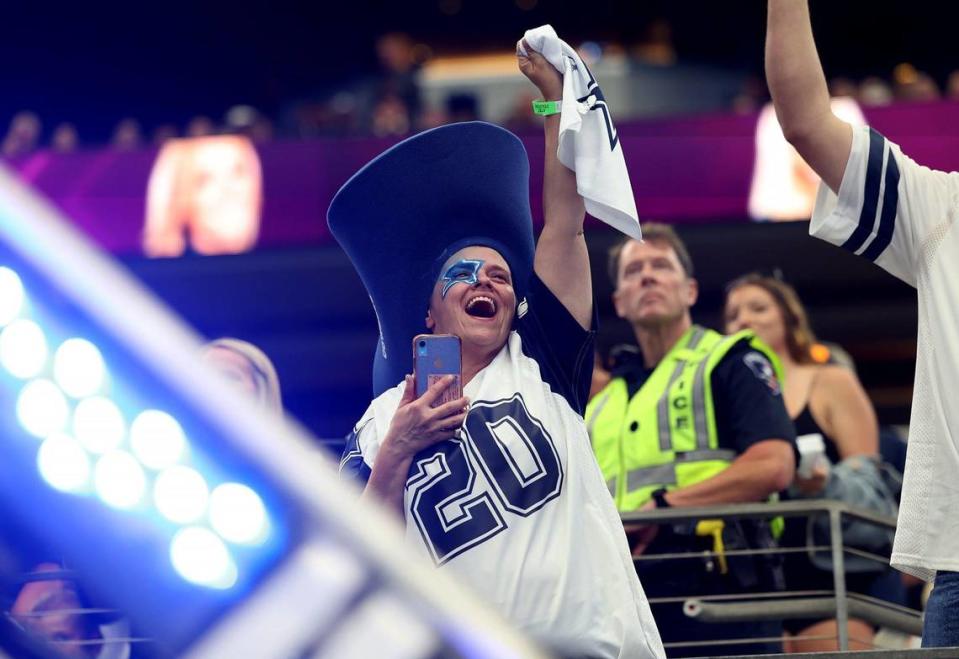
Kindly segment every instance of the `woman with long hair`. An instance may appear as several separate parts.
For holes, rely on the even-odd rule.
[[[820,434],[825,445],[825,453],[832,465],[856,455],[876,456],[879,452],[879,431],[875,411],[855,373],[842,366],[817,361],[813,355],[817,344],[805,311],[794,289],[778,279],[751,273],[734,281],[727,287],[723,322],[728,333],[750,328],[776,353],[782,362],[785,380],[782,386],[785,406],[796,427],[797,436]],[[811,652],[837,650],[837,624],[835,620],[802,620],[786,620],[785,628],[792,637],[783,644],[787,652]],[[832,589],[832,574],[811,564],[805,553],[786,554],[785,563],[787,590]],[[828,465],[822,465],[804,477],[797,474],[794,486],[806,497],[813,497],[823,492],[828,476]],[[850,617],[848,625],[851,649],[871,649],[874,630],[870,624]],[[784,544],[805,544],[805,524],[803,518],[788,518]],[[850,591],[868,592],[875,576],[846,575]],[[803,640],[797,637],[827,637]]]

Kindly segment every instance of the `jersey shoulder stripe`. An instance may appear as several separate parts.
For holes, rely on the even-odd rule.
[[[846,240],[841,244],[842,248],[875,262],[889,246],[892,240],[897,214],[900,174],[895,155],[886,138],[870,127],[868,151],[861,209],[856,227]]]

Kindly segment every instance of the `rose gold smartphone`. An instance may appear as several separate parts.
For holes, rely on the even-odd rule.
[[[462,397],[461,372],[461,344],[459,336],[449,335],[420,334],[413,339],[414,372],[415,376],[417,398],[421,397],[431,385],[446,375],[455,375],[455,380],[433,404],[433,407]]]

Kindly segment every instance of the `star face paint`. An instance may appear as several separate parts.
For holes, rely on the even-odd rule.
[[[476,284],[478,280],[478,274],[484,262],[483,260],[473,259],[461,259],[450,266],[441,278],[444,283],[441,295],[444,300],[450,288],[457,283],[463,283],[469,286]]]

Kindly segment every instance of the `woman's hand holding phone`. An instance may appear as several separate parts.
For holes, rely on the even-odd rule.
[[[431,407],[457,379],[452,375],[444,376],[427,389],[423,396],[416,398],[415,380],[411,374],[405,377],[405,388],[397,410],[393,417],[382,448],[393,451],[396,456],[402,458],[410,458],[420,451],[440,441],[452,438],[462,425],[468,412],[468,399],[464,396],[435,407]]]

